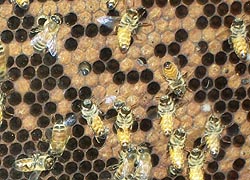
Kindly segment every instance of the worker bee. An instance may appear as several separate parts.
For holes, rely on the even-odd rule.
[[[13,4],[18,6],[23,9],[26,10],[29,8],[29,4],[30,4],[29,0],[9,0],[9,2]]]
[[[71,126],[76,122],[76,118],[75,115],[71,115],[64,121],[61,120],[55,123],[52,130],[51,135],[50,141],[49,154],[50,154],[56,157],[60,157],[63,153],[65,149],[67,143],[69,139],[71,134],[70,127]]]
[[[185,130],[181,128],[177,128],[179,129],[174,130],[172,134],[170,135],[170,139],[168,143],[168,149],[170,157],[171,164],[168,169],[168,172],[170,176],[175,176],[179,173],[181,173],[184,167],[184,163],[185,159],[184,154],[184,148],[187,135],[186,134]]]
[[[124,148],[128,148],[127,147],[131,142],[131,133],[129,129],[120,129],[120,127],[117,131],[117,135],[118,141],[122,144],[120,145]]]
[[[0,66],[0,82],[1,82],[5,79],[7,72],[6,74],[7,70],[7,62],[8,50],[9,50],[6,46],[5,47],[1,41],[0,43],[0,63],[1,61]]]
[[[97,105],[93,103],[90,99],[85,99],[82,104],[81,106],[81,110],[82,116],[85,120],[86,119],[88,125],[92,130],[94,133],[95,137],[97,141],[98,142],[99,142],[99,138],[102,139],[106,139],[107,136],[109,132],[109,129],[106,127],[105,127],[103,122],[100,116],[101,112],[98,108]]]
[[[108,10],[112,10],[115,9],[119,1],[120,0],[106,0],[106,5]]]
[[[194,148],[190,153],[188,157],[188,161],[189,175],[189,180],[204,180],[204,175],[203,168],[205,156],[203,151],[198,148]]]
[[[215,157],[218,155],[220,147],[220,137],[221,133],[223,130],[222,123],[221,125],[220,119],[213,115],[211,115],[208,119],[208,120],[205,125],[205,130],[204,135],[202,139],[202,144],[204,144],[205,143],[207,148],[210,150],[210,154],[214,157]]]
[[[145,146],[141,146],[141,144],[138,148],[137,153],[136,166],[135,170],[134,177],[136,180],[149,180],[151,177],[151,171],[152,167],[151,156],[149,148]]]
[[[159,105],[158,106],[158,114],[161,118],[160,121],[160,125],[161,129],[164,133],[167,137],[168,136],[172,133],[173,125],[173,117],[176,110],[175,103],[172,98],[172,97],[167,94],[162,96],[161,96]]]
[[[235,18],[231,25],[230,29],[231,33],[230,38],[229,36],[228,42],[233,48],[236,54],[240,59],[244,59],[244,61],[247,57],[248,52],[249,48],[249,44],[247,41],[247,35],[246,24],[245,24],[243,19],[239,18]]]
[[[135,146],[131,145],[126,149],[124,149],[119,152],[119,160],[118,164],[113,167],[116,169],[116,170],[114,174],[114,180],[120,180],[131,179],[134,172],[135,165],[137,156],[137,150]]]
[[[1,127],[3,120],[3,113],[5,109],[5,95],[1,90],[0,92],[0,127]]]
[[[101,17],[96,20],[99,22],[99,23],[111,28],[113,28],[116,20],[120,19],[120,22],[116,28],[115,26],[115,31],[117,34],[119,45],[120,50],[122,53],[126,53],[129,49],[130,46],[132,42],[131,40],[134,35],[136,35],[137,31],[138,31],[139,27],[146,26],[149,24],[140,22],[140,20],[146,11],[146,10],[144,7],[141,14],[139,11],[139,9],[135,9],[129,8],[131,9],[127,9],[125,14],[120,18],[108,16]]]
[[[31,32],[32,33],[36,34],[34,38],[31,40],[31,44],[37,52],[44,52],[47,47],[48,49],[48,50],[52,56],[56,56],[57,51],[56,48],[56,40],[57,34],[59,30],[60,25],[62,24],[62,20],[61,19],[58,15],[54,14],[55,15],[47,16],[41,15],[38,19],[44,18],[45,16],[46,20],[43,26],[41,25],[40,25],[36,28],[32,29]]]
[[[168,61],[164,63],[163,68],[163,74],[166,80],[169,84],[170,91],[174,98],[179,99],[183,97],[187,89],[186,80],[185,82],[184,76],[186,75],[182,75],[175,64],[169,61]]]
[[[55,156],[47,154],[35,153],[37,154],[33,154],[31,157],[19,159],[14,162],[13,166],[17,171],[26,172],[32,172],[30,176],[29,175],[29,180],[36,180],[38,179],[41,172],[47,170],[51,170],[55,164],[56,158]]]

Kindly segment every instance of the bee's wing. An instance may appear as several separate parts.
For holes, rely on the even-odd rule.
[[[64,122],[64,125],[67,126],[71,126],[75,124],[76,120],[76,116],[74,114],[70,115]]]
[[[116,22],[119,21],[120,18],[119,17],[107,16],[104,16],[97,18],[97,21],[102,25],[104,25],[108,27],[109,28],[113,29],[115,25]]]
[[[35,35],[44,30],[44,27],[39,25],[39,26],[36,27],[31,29],[30,33],[31,35]]]
[[[56,35],[52,35],[54,36],[47,42],[47,46],[49,53],[50,51],[51,56],[56,56],[57,52],[56,47]]]
[[[28,180],[37,180],[39,177],[42,171],[35,171],[31,173]]]

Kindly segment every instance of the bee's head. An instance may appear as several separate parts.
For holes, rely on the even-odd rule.
[[[131,8],[132,9],[127,9],[127,11],[126,11],[129,16],[134,20],[137,20],[138,18],[138,11]]]
[[[25,1],[23,1],[21,5],[21,7],[25,10],[27,10],[29,7],[29,0]]]
[[[165,104],[166,102],[167,104],[170,98],[166,93],[165,95],[161,96],[160,101],[160,102]]]
[[[218,123],[219,122],[219,118],[215,117],[217,116],[212,115],[209,117],[209,121],[213,123]]]
[[[83,107],[89,109],[91,108],[93,104],[91,100],[89,99],[85,99],[82,104]]]
[[[245,23],[244,22],[241,18],[235,18],[233,22],[233,25],[236,26],[241,26]]]
[[[47,170],[51,169],[54,165],[56,158],[53,156],[48,156],[45,161],[45,166],[46,170]]]
[[[175,136],[181,139],[185,138],[186,136],[186,132],[183,128],[179,128],[174,131]]]
[[[59,15],[53,14],[55,15],[53,15],[50,17],[51,21],[55,22],[57,24],[62,24],[62,21]]]
[[[194,157],[200,158],[202,155],[202,151],[198,148],[194,148],[190,153],[191,156]]]
[[[121,109],[121,113],[123,114],[127,114],[126,115],[130,113],[131,112],[131,108],[127,106],[123,106]]]

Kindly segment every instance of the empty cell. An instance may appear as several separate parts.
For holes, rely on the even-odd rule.
[[[1,85],[1,90],[5,93],[12,90],[14,87],[13,82],[8,80],[4,81],[3,81]]]
[[[153,125],[152,126],[152,121],[149,119],[142,119],[140,123],[140,129],[145,132],[149,131],[152,127]]]
[[[17,136],[18,143],[19,142],[24,142],[28,139],[29,135],[28,131],[24,129],[23,129],[19,131],[18,131],[16,136]]]
[[[52,77],[49,77],[45,79],[43,86],[45,89],[50,91],[51,90],[55,88],[56,84],[56,80]]]
[[[223,16],[227,14],[229,10],[228,4],[224,2],[223,2],[219,4],[217,8],[217,13],[221,16]]]
[[[233,50],[233,49],[229,43],[227,38],[224,42],[223,40],[222,47],[223,51],[227,52],[228,53]]]
[[[231,112],[236,112],[239,108],[240,104],[239,101],[235,100],[231,100],[230,102],[229,100],[228,106],[228,110]]]
[[[49,74],[49,68],[48,67],[44,65],[40,65],[36,71],[37,71],[37,76],[42,79],[48,76]]]
[[[0,155],[1,157],[5,156],[8,152],[8,148],[6,144],[0,144]]]
[[[109,60],[112,56],[112,51],[109,47],[105,47],[101,49],[99,54],[99,58],[104,61],[105,61]]]
[[[227,180],[238,180],[239,178],[239,174],[234,170],[230,170],[227,174]]]
[[[246,64],[244,63],[238,63],[235,67],[235,71],[238,75],[242,76],[241,75],[245,74],[245,72],[247,68]]]
[[[35,20],[35,18],[31,15],[26,15],[23,19],[22,24],[23,28],[28,29],[32,28],[34,24]]]
[[[139,80],[139,75],[138,71],[133,70],[131,71],[127,74],[127,82],[130,84],[136,84]]]
[[[99,153],[98,154],[98,150],[94,148],[91,148],[87,150],[86,155],[87,159],[92,161],[93,160],[97,158]]]
[[[178,55],[178,64],[180,67],[181,68],[185,67],[187,65],[188,61],[185,55],[180,55],[182,54]]]
[[[162,43],[158,44],[157,44],[154,49],[154,53],[156,57],[160,57],[161,58],[165,56],[167,49],[166,45]]]
[[[222,20],[220,16],[214,15],[216,16],[211,17],[210,22],[210,27],[215,28],[213,29],[218,29],[222,24]]]
[[[181,2],[181,0],[170,0],[170,4],[173,6],[178,6]]]
[[[41,64],[42,62],[42,58],[40,54],[34,53],[30,58],[30,62],[32,66],[37,66]]]
[[[87,136],[83,136],[79,141],[79,147],[83,149],[88,149],[91,145],[91,138]]]
[[[76,163],[74,162],[71,162],[67,163],[65,167],[65,171],[67,174],[71,174],[77,171],[78,168]]]
[[[232,122],[233,118],[232,114],[230,112],[226,112],[222,114],[221,117],[221,123],[224,125],[228,125]]]
[[[226,107],[226,103],[223,101],[217,101],[214,105],[214,111],[219,113],[223,113],[225,111]]]
[[[201,54],[202,52],[202,54],[206,52],[208,48],[208,45],[206,41],[200,41],[199,40],[197,49]]]
[[[244,145],[245,141],[245,137],[244,136],[240,134],[240,135],[235,136],[233,139],[233,145],[237,147],[242,147]]]
[[[181,175],[179,175],[173,180],[185,180],[185,177]]]
[[[225,27],[230,28],[232,23],[235,18],[235,17],[231,15],[226,15],[228,16],[224,17],[224,26],[227,26]]]
[[[18,171],[13,168],[12,168],[9,173],[10,178],[13,179],[21,179],[22,175],[22,172]]]
[[[65,150],[62,155],[58,160],[62,163],[68,162],[70,160],[71,156],[71,152],[66,150]]]
[[[236,54],[234,53],[236,52],[232,52],[231,54],[230,52],[229,61],[233,64],[237,64],[240,60]]]
[[[225,176],[223,172],[218,172],[213,175],[213,180],[224,180],[225,178]]]
[[[80,172],[83,173],[87,173],[91,170],[92,166],[90,162],[88,161],[85,161],[81,162],[81,163],[79,167]]]
[[[83,180],[84,179],[84,175],[83,175],[80,173],[75,173],[73,176],[73,180]]]
[[[37,124],[40,128],[44,128],[48,126],[50,122],[50,119],[48,117],[44,116],[40,116],[38,119]]]
[[[25,153],[26,154],[31,152],[35,152],[36,150],[35,143],[33,141],[29,141],[27,142],[23,145],[23,149]]]
[[[49,148],[50,144],[49,146],[49,142],[47,142],[39,141],[37,147],[39,151],[43,152],[47,152]]]
[[[194,100],[199,103],[201,103],[205,101],[206,97],[206,93],[204,91],[200,90],[201,91],[196,92],[194,96]]]
[[[151,8],[153,6],[154,2],[154,0],[141,0],[142,6],[144,6],[146,8]]]
[[[160,89],[160,86],[158,82],[152,81],[152,82],[148,84],[147,88],[147,92],[152,95],[157,94]]]
[[[110,172],[106,170],[102,171],[99,175],[99,179],[102,180],[111,179],[112,176]]]
[[[116,73],[115,73],[113,77],[113,82],[118,85],[124,84],[125,80],[125,76],[126,77],[124,73],[125,72],[120,71]]]
[[[50,115],[56,112],[57,107],[55,103],[51,102],[49,102],[45,104],[44,109],[44,113],[48,115]]]
[[[6,168],[10,168],[13,167],[13,164],[16,158],[17,157],[13,157],[12,155],[8,155],[4,157],[2,161],[2,165]]]
[[[235,1],[231,4],[230,8],[230,12],[234,15],[237,15],[241,13],[242,9],[242,5],[240,1]]]
[[[27,13],[28,9],[23,9],[16,5],[14,8],[14,12],[17,16],[22,17]]]
[[[246,96],[246,91],[244,87],[240,87],[237,89],[236,90],[234,93],[234,94],[238,101],[239,100],[243,100]]]
[[[171,56],[175,56],[176,55],[180,52],[180,45],[178,43],[174,42],[172,42],[168,47],[168,52]]]
[[[105,167],[105,162],[102,160],[98,159],[94,161],[93,166],[93,170],[97,172],[98,173],[102,171]]]
[[[209,91],[208,96],[209,101],[213,102],[216,101],[219,97],[219,91],[217,89],[213,88],[213,89]]]
[[[207,166],[207,170],[211,173],[215,173],[218,169],[218,163],[215,161],[211,161],[213,162],[209,162]]]
[[[63,66],[59,64],[54,65],[51,69],[51,76],[54,76],[52,77],[57,78],[61,76],[62,74],[63,76]]]
[[[44,103],[49,100],[49,95],[48,91],[44,90],[42,90],[37,93],[37,98],[38,102],[43,103]]]
[[[81,108],[81,105],[82,101],[78,99],[77,99],[72,103],[71,107],[72,111],[76,113],[80,112]],[[80,117],[79,121],[81,119]]]
[[[155,2],[158,7],[162,8],[167,5],[167,2],[169,1],[165,0],[156,0]]]
[[[35,75],[35,69],[31,66],[26,67],[23,71],[23,76],[24,78],[29,80],[32,79]]]
[[[156,154],[151,154],[151,157],[152,167],[156,167],[158,165],[159,161],[159,156]]]
[[[3,179],[7,179],[8,177],[8,171],[6,169],[2,168],[0,170],[0,178]]]
[[[16,41],[21,43],[25,41],[26,41],[28,36],[26,31],[23,29],[18,29],[15,33],[15,37]]]
[[[9,94],[7,98],[10,105],[15,106],[21,103],[22,99],[21,94],[18,92],[11,92],[13,93]]]
[[[218,89],[223,89],[227,84],[227,79],[225,77],[221,76],[215,79],[215,87]]]
[[[12,117],[9,122],[9,128],[14,131],[16,131],[21,128],[22,124],[22,120],[18,117]]]
[[[62,164],[58,162],[56,162],[53,167],[51,171],[53,175],[59,175],[63,172],[64,168]]]
[[[4,30],[3,32],[2,30],[1,37],[1,41],[7,44],[8,44],[13,40],[14,36],[12,31],[8,30]]]
[[[46,66],[50,66],[54,64],[57,60],[57,56],[53,56],[48,52],[44,55],[43,60],[43,61]]]
[[[74,125],[74,127],[72,128],[72,132],[73,136],[77,138],[81,137],[84,133],[84,129],[83,126],[82,126],[78,124]]]
[[[249,111],[250,109],[250,100],[249,99],[245,99],[242,103],[242,108],[247,111]]]
[[[246,14],[250,14],[250,1],[248,1],[244,3],[244,11]]]
[[[105,70],[105,64],[100,60],[96,61],[93,63],[93,72],[96,74],[100,74],[104,72]]]
[[[104,36],[108,36],[113,30],[113,29],[107,26],[102,24],[100,27],[100,31],[99,29],[101,35]]]
[[[57,86],[61,89],[67,89],[71,83],[71,81],[69,77],[67,76],[62,76],[59,80],[57,85],[59,85]]]
[[[206,28],[208,24],[208,21],[206,17],[205,16],[201,16],[197,19],[196,23],[196,27],[201,30],[202,30]]]
[[[73,160],[77,162],[79,162],[83,160],[84,156],[84,152],[82,150],[78,149],[76,150],[74,150],[73,153]]]
[[[12,30],[14,30],[18,28],[21,22],[20,18],[19,18],[16,16],[12,16],[8,19],[7,24],[8,28]]]
[[[118,11],[114,9],[113,10],[109,10],[107,14],[109,16],[120,16],[120,15],[119,11]]]
[[[155,119],[157,116],[158,110],[157,106],[152,106],[148,107],[148,108],[146,112],[148,117],[148,118],[153,119]]]
[[[232,98],[233,94],[233,93],[232,89],[228,88],[226,88],[222,90],[221,93],[221,98],[224,100],[230,100]]]
[[[206,66],[208,66],[212,65],[215,59],[214,55],[213,54],[208,52],[207,54],[206,52],[206,54],[202,56],[202,64]]]
[[[99,138],[97,143],[97,140],[94,136],[92,140],[94,147],[95,147],[99,149],[99,148],[103,147],[104,143],[105,145],[106,139],[101,139]]]
[[[63,174],[57,179],[60,180],[70,180],[70,176],[67,175],[67,174]]]
[[[77,96],[77,90],[75,88],[71,87],[72,88],[67,89],[64,94],[65,100],[66,98],[69,102],[70,101],[74,100]]]
[[[120,67],[120,65],[118,61],[114,59],[112,59],[108,61],[106,65],[107,72],[108,70],[110,73],[114,73],[118,71]]]
[[[77,15],[75,13],[71,12],[69,13],[64,17],[64,21],[66,24],[70,26],[74,25],[77,21]]]
[[[69,139],[66,145],[66,148],[71,151],[72,151],[77,148],[78,144],[76,138],[73,137]]]
[[[150,69],[146,69],[142,71],[140,76],[140,80],[145,83],[147,83],[151,81],[152,79],[153,81],[153,73]]]
[[[84,27],[80,24],[76,24],[78,25],[74,25],[71,29],[71,35],[76,38],[82,37],[84,34]]]
[[[222,149],[221,148],[217,156],[218,157],[212,158],[216,161],[221,161],[225,156],[225,151]]]
[[[206,74],[206,68],[203,66],[197,66],[194,73],[195,75],[198,79],[202,79]]]
[[[76,40],[74,38],[70,38],[66,40],[64,44],[65,49],[69,51],[73,51],[77,49],[78,44]]]
[[[235,123],[233,124],[229,127],[226,128],[227,135],[231,137],[234,136],[236,136],[239,132],[240,131],[239,126],[239,125]]]
[[[79,91],[79,98],[83,100],[86,99],[90,98],[92,94],[92,91],[90,87],[86,86],[82,87]]]
[[[21,72],[20,69],[19,69],[15,67],[11,68],[8,72],[8,74],[9,78],[13,81],[15,81],[21,76]]]
[[[216,9],[214,5],[209,3],[210,4],[206,4],[203,9],[203,13],[208,17],[211,17],[213,14],[214,16],[215,10]]]
[[[241,158],[239,158],[234,161],[232,166],[234,170],[239,171],[244,168],[246,162],[245,159]]]
[[[22,150],[22,145],[19,143],[14,143],[10,145],[9,150],[10,153],[15,156],[16,155],[20,154]]]
[[[10,55],[7,59],[6,67],[9,68],[13,66],[14,64],[14,58],[11,56]]]
[[[224,65],[226,62],[227,58],[227,54],[221,51],[219,52],[215,55],[215,60],[216,64],[220,65]]]
[[[226,149],[226,148],[230,147],[231,143],[231,138],[229,136],[225,136],[221,138],[220,141],[220,145],[222,149]]]
[[[95,37],[98,33],[98,26],[96,24],[92,23],[91,23],[87,25],[85,33],[86,35],[87,36],[91,38]]]
[[[188,34],[186,30],[184,29],[179,29],[175,34],[175,40],[178,42],[183,42],[187,40],[188,38]]]

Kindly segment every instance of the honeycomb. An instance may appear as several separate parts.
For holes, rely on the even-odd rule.
[[[148,10],[143,20],[151,26],[140,28],[128,52],[124,55],[120,52],[117,39],[111,29],[97,23],[97,18],[106,15],[119,16],[127,8],[120,2],[115,10],[108,12],[104,1],[54,0],[32,0],[28,11],[13,7],[7,0],[0,0],[0,19],[1,39],[9,49],[9,55],[7,63],[8,71],[8,79],[2,83],[1,90],[7,94],[6,107],[3,124],[0,128],[0,179],[28,179],[30,173],[23,173],[15,170],[12,165],[16,158],[26,157],[33,152],[46,152],[49,146],[47,142],[41,141],[46,129],[52,127],[51,117],[64,118],[73,112],[77,115],[77,122],[72,128],[72,135],[63,154],[57,161],[51,171],[43,171],[39,178],[51,180],[98,180],[105,180],[111,178],[113,173],[108,167],[118,162],[118,152],[120,148],[113,126],[113,119],[117,113],[111,104],[101,103],[107,97],[115,96],[134,107],[133,111],[136,118],[133,128],[132,142],[138,144],[147,141],[152,147],[153,180],[182,180],[187,179],[187,171],[176,177],[172,178],[167,176],[166,168],[169,164],[168,155],[166,149],[168,139],[159,131],[159,119],[157,115],[157,98],[166,92],[168,85],[162,77],[162,66],[165,61],[169,60],[178,64],[182,73],[188,72],[188,89],[184,98],[184,105],[177,109],[175,127],[184,127],[188,133],[188,140],[186,147],[187,151],[200,142],[206,120],[210,114],[214,112],[219,114],[222,122],[226,127],[222,134],[219,155],[215,158],[207,157],[204,169],[205,180],[223,180],[250,179],[249,169],[250,161],[250,132],[249,128],[250,118],[250,86],[241,84],[242,79],[249,78],[250,70],[249,62],[242,61],[236,55],[228,43],[229,27],[236,16],[241,17],[245,14],[249,19],[250,11],[250,1],[216,0],[141,0],[127,1],[128,7],[139,7],[143,6]],[[47,14],[59,13],[63,18],[63,23],[59,31],[57,39],[58,57],[52,57],[49,53],[41,54],[36,53],[31,46],[29,33],[32,27],[36,25],[36,18],[40,12]],[[86,122],[81,116],[79,106],[83,99],[92,97],[100,104],[100,108],[104,113],[104,123],[112,130],[105,141],[97,142]],[[85,75],[79,70],[79,66],[83,61],[88,70]]]

